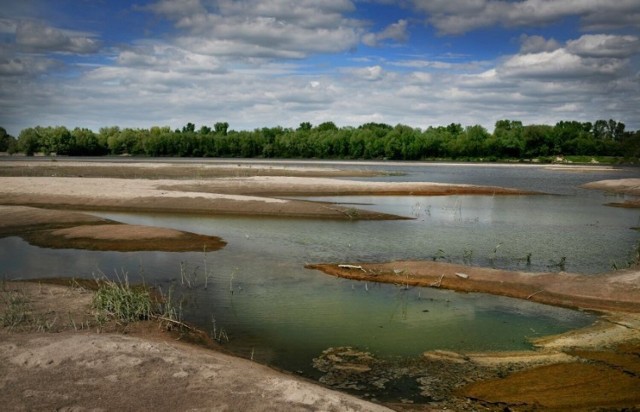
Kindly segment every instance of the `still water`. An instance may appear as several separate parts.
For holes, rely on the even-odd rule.
[[[431,349],[474,351],[524,349],[532,347],[528,339],[591,324],[595,316],[586,313],[493,296],[365,283],[331,277],[303,267],[305,263],[380,261],[407,259],[429,259],[533,271],[561,270],[558,264],[564,257],[564,269],[587,276],[611,270],[612,265],[624,266],[640,238],[639,232],[630,228],[640,226],[640,214],[635,210],[608,207],[602,204],[623,199],[576,188],[583,183],[599,179],[631,177],[638,172],[632,169],[591,173],[549,171],[543,167],[519,168],[396,164],[368,167],[406,174],[374,178],[383,180],[486,184],[533,189],[553,194],[544,196],[346,197],[322,199],[413,217],[412,221],[344,222],[284,219],[157,215],[147,214],[95,213],[122,222],[167,227],[223,237],[229,244],[221,251],[192,253],[141,252],[131,253],[44,249],[33,247],[16,237],[0,239],[0,275],[9,278],[53,276],[86,277],[127,273],[130,280],[156,285],[166,292],[172,287],[183,296],[184,319],[211,333],[224,331],[229,338],[227,348],[239,355],[316,377],[310,361],[328,347],[353,346],[386,357],[412,357]],[[192,286],[182,285],[181,267]]]

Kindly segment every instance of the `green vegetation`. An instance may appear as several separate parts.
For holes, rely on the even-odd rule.
[[[94,308],[98,311],[98,316],[102,317],[106,316],[127,323],[151,318],[153,311],[153,302],[150,294],[147,288],[143,287],[132,287],[127,280],[118,282],[106,280],[102,282],[94,296],[93,303]]]
[[[595,122],[560,121],[555,125],[523,125],[521,121],[499,120],[492,134],[480,125],[464,127],[458,124],[420,129],[400,124],[395,126],[379,123],[369,123],[356,127],[338,127],[332,122],[325,122],[314,127],[308,122],[302,122],[297,129],[278,127],[256,129],[252,131],[231,131],[227,122],[217,122],[213,127],[203,126],[196,130],[195,124],[189,123],[181,129],[172,130],[168,127],[152,127],[148,129],[109,127],[101,128],[98,133],[82,128],[69,130],[65,127],[35,127],[22,130],[17,140],[0,128],[0,151],[21,152],[31,155],[35,153],[66,155],[121,155],[201,157],[377,159],[407,160],[450,159],[487,161],[536,159],[540,161],[552,161],[559,156],[578,162],[617,162],[623,160],[636,163],[640,157],[640,131],[632,132],[625,130],[625,124],[614,120],[599,120]]]
[[[2,300],[0,303],[4,308],[0,313],[0,326],[12,329],[22,325],[28,322],[30,309],[29,302],[23,294],[15,291],[2,291],[6,293],[1,293]]]

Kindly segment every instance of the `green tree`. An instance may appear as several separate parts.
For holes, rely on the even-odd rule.
[[[301,122],[297,130],[300,131],[308,131],[312,129],[312,124],[309,122]]]
[[[214,131],[216,135],[220,135],[225,136],[228,134],[229,123],[225,122],[216,122],[214,125]]]
[[[15,149],[16,143],[16,139],[12,136],[8,134],[4,128],[0,127],[0,152],[8,152],[12,153]]]
[[[40,149],[40,136],[35,128],[27,128],[22,130],[18,137],[18,142],[17,146],[19,151],[24,153],[28,156],[31,156]]]

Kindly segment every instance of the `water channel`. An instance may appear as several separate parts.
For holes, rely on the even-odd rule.
[[[0,239],[0,275],[5,278],[121,276],[126,272],[132,282],[141,281],[160,287],[165,292],[172,288],[184,295],[183,318],[211,333],[223,331],[230,338],[225,347],[238,355],[317,378],[310,361],[328,347],[351,346],[372,352],[381,358],[414,357],[427,350],[494,351],[532,348],[529,339],[588,325],[596,318],[592,314],[495,296],[357,282],[328,276],[305,268],[304,263],[335,262],[369,262],[408,259],[428,259],[532,271],[556,271],[561,269],[589,276],[623,266],[640,240],[638,210],[607,207],[603,204],[624,198],[577,188],[580,184],[596,180],[637,176],[637,169],[587,172],[549,170],[543,167],[523,167],[411,164],[384,165],[343,164],[337,167],[369,168],[399,173],[370,179],[381,180],[484,184],[539,190],[550,194],[525,196],[365,197],[316,198],[413,217],[409,220],[376,222],[113,213],[93,213],[122,222],[167,227],[223,237],[229,244],[221,251],[182,253],[137,252],[133,253],[43,249],[31,246],[17,237]],[[181,282],[181,270],[190,276],[191,288]]]

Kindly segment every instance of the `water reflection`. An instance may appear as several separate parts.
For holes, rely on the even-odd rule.
[[[219,236],[229,243],[224,249],[210,253],[105,252],[39,249],[15,237],[0,239],[0,273],[5,279],[53,276],[91,277],[101,273],[108,275],[127,273],[132,281],[145,281],[166,291],[172,287],[184,297],[185,319],[212,333],[224,330],[230,339],[227,347],[241,355],[314,376],[310,361],[328,347],[350,346],[368,350],[384,357],[415,356],[430,348],[473,351],[530,348],[529,338],[582,326],[594,321],[592,315],[500,297],[357,282],[330,277],[303,267],[305,263],[322,262],[390,261],[404,259],[432,259],[487,266],[543,271],[553,269],[553,263],[566,256],[566,269],[587,274],[608,271],[612,261],[625,262],[639,238],[638,232],[627,229],[638,224],[638,211],[606,208],[601,193],[578,190],[574,185],[596,176],[565,174],[535,169],[478,169],[406,166],[410,174],[377,179],[413,180],[488,184],[539,189],[546,185],[550,192],[568,194],[573,196],[535,196],[357,197],[321,198],[355,204],[364,208],[415,217],[407,221],[355,222],[104,213],[97,215],[128,223],[160,226]],[[193,276],[190,289],[182,283],[180,268]]]

